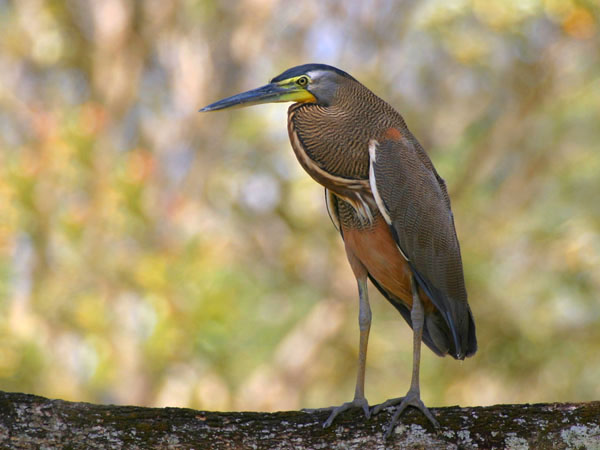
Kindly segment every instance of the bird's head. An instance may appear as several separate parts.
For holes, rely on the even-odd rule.
[[[272,79],[270,83],[264,86],[220,100],[201,109],[201,112],[218,110],[236,107],[242,107],[265,103],[285,102],[308,103],[314,103],[326,106],[334,101],[338,88],[344,81],[351,80],[356,81],[353,77],[341,70],[334,67],[322,64],[306,64],[291,68]]]

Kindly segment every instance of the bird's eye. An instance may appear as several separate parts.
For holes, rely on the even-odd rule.
[[[296,81],[296,82],[298,85],[303,87],[307,85],[309,81],[308,77],[304,76],[300,76]]]

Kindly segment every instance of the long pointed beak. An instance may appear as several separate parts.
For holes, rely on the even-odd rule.
[[[308,101],[316,101],[315,97],[305,89],[294,84],[282,85],[275,83],[271,83],[264,86],[220,100],[205,107],[198,111],[203,112],[232,108],[242,107],[265,103],[284,102],[295,101],[299,102]]]

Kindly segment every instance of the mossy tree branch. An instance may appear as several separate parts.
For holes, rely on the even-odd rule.
[[[486,407],[462,408],[457,407],[431,408],[443,428],[436,433],[421,414],[412,410],[407,411],[389,440],[384,440],[383,431],[391,415],[388,411],[366,421],[359,410],[342,414],[330,429],[322,429],[321,424],[327,417],[327,412],[307,413],[298,411],[271,413],[237,412],[225,413],[176,408],[154,408],[100,405],[53,400],[26,394],[0,392],[0,447],[22,449],[36,448],[111,449],[116,448],[139,449],[162,448],[228,449],[249,448],[287,449],[408,448],[481,448],[558,449],[575,448],[600,449],[600,402],[572,404],[501,405]]]

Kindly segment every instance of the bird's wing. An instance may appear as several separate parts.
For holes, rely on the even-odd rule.
[[[444,181],[437,173],[426,153],[414,138],[401,136],[397,139],[391,139],[380,142],[373,140],[369,144],[370,160],[370,183],[378,208],[389,225],[400,251],[405,255],[416,279],[442,315],[450,329],[457,353],[461,356],[470,353],[468,348],[476,346],[471,314],[468,306],[460,251],[448,194]]]

